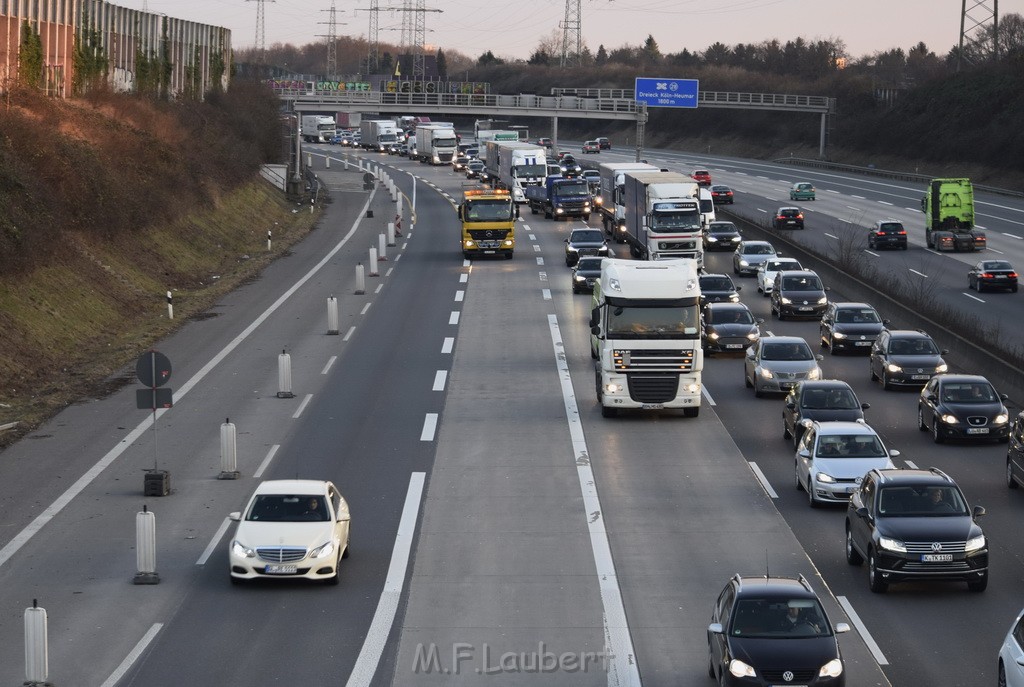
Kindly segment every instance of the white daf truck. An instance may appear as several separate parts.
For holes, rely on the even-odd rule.
[[[660,410],[665,409],[682,409],[685,417],[697,417],[701,404],[703,357],[701,342],[698,265],[693,259],[679,259],[650,262],[606,258],[602,262],[601,276],[594,286],[591,319],[591,356],[596,359],[595,378],[598,400],[604,417],[613,417],[622,409]]]
[[[496,180],[498,187],[508,189],[516,203],[526,203],[525,189],[530,186],[539,186],[543,184],[547,175],[546,158],[546,148],[522,142],[502,141],[491,140],[486,143],[485,167],[491,179]]]
[[[447,125],[432,124],[423,126],[416,126],[416,158],[423,162],[434,165],[445,164],[450,164],[457,151],[458,141],[454,129]]]

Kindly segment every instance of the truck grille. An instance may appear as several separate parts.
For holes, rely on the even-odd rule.
[[[654,371],[679,373],[693,372],[695,353],[693,349],[656,349],[624,350],[618,349],[613,351],[613,366],[618,371]]]
[[[307,553],[306,548],[296,547],[257,547],[256,552],[261,560],[273,563],[281,563],[298,561],[304,559]]]
[[[652,374],[643,373],[627,375],[629,393],[632,400],[642,403],[666,403],[672,401],[677,394],[679,375],[670,373]]]
[[[474,241],[496,240],[501,240],[505,239],[508,233],[508,230],[498,229],[470,229],[468,232],[470,236]]]

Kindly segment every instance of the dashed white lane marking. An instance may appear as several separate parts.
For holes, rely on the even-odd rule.
[[[464,300],[465,292],[464,290],[457,290],[455,294],[455,299],[454,297],[455,302],[461,302]]]
[[[455,340],[454,337],[445,337],[443,343],[441,353],[444,354],[450,354],[453,349]]]
[[[460,274],[460,283],[467,283],[468,281],[468,273],[464,273]]]
[[[306,394],[299,406],[293,415],[293,419],[299,418],[311,400],[314,394]]]
[[[367,312],[371,305],[372,304],[368,303],[364,305],[364,306],[361,310],[360,314],[363,315]]]
[[[129,670],[142,654],[158,633],[162,629],[163,623],[154,623],[140,640],[124,660],[107,679],[100,687],[114,687]]]
[[[427,413],[425,416],[424,422],[420,438],[421,441],[433,441],[436,433],[438,418],[438,413]]]
[[[910,272],[918,275],[924,278],[928,278],[928,275],[913,269],[909,269]]]
[[[260,478],[269,466],[280,447],[280,445],[275,444],[270,449],[258,468],[254,474],[254,478]]]
[[[778,494],[774,490],[766,477],[756,462],[749,461],[749,466],[762,486],[771,498],[776,499],[778,498]]]
[[[848,616],[879,665],[888,665],[888,661],[860,618],[848,600],[845,596],[837,596],[837,600]]]
[[[444,390],[448,372],[445,370],[439,370],[435,372],[435,377],[432,389],[434,391],[442,391]]]
[[[551,300],[552,298],[551,292],[550,289],[542,289],[542,294],[543,300]]]
[[[449,324],[452,325],[458,325],[460,316],[460,311],[453,311],[450,313]]]
[[[229,518],[226,517],[219,527],[196,563],[196,565],[205,565],[208,560],[220,542],[231,522]]]
[[[322,375],[326,375],[337,359],[337,356],[331,356],[323,369],[321,373]]]
[[[347,342],[355,331],[355,326],[351,326],[353,327],[350,327],[346,334],[343,338],[342,341]]]

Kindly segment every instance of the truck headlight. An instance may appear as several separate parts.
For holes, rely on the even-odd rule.
[[[514,242],[510,239],[506,239],[503,243],[503,245],[508,246],[512,246]]]
[[[623,388],[622,385],[614,383],[610,383],[605,385],[605,393],[616,393],[622,391]]]
[[[473,240],[471,239],[466,239],[464,242],[464,246],[467,248],[471,248],[475,245]]]
[[[821,297],[817,302],[819,305],[823,304],[827,304],[827,297]]]

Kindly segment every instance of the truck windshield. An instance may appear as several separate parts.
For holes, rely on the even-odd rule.
[[[542,177],[546,176],[546,164],[530,164],[528,165],[518,165],[513,168],[512,173],[514,177]]]
[[[699,339],[699,314],[697,304],[691,306],[655,307],[641,307],[609,306],[606,333],[609,338],[634,339]]]
[[[436,148],[451,148],[453,149],[457,147],[457,139],[453,138],[436,138],[433,143]]]
[[[378,142],[383,143],[392,143],[397,141],[397,136],[393,133],[378,134]]]
[[[512,205],[510,200],[480,200],[468,201],[467,206],[466,215],[467,221],[507,221],[512,219]]]
[[[649,228],[653,232],[670,232],[682,230],[701,230],[700,213],[697,206],[689,209],[679,208],[667,211],[656,211],[652,213]]]
[[[558,196],[590,196],[589,184],[583,179],[573,183],[566,183],[558,184],[556,190]],[[699,225],[699,217],[698,219],[698,227]]]

